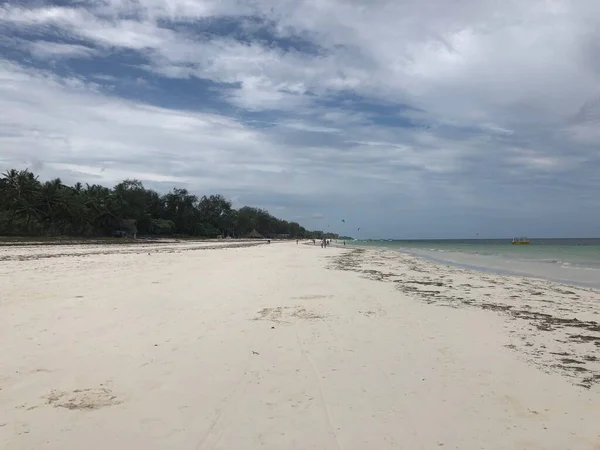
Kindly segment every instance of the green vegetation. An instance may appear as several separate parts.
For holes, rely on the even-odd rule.
[[[337,238],[336,234],[326,234],[320,231],[308,231],[297,223],[275,218],[265,210],[246,206],[235,210],[229,200],[220,195],[212,195],[199,198],[184,189],[174,189],[163,195],[145,187],[138,180],[125,180],[111,189],[98,185],[82,185],[66,186],[58,179],[42,182],[29,170],[18,171],[13,169],[4,173],[0,179],[0,236],[75,236],[88,237],[111,236],[115,237],[141,235],[214,238],[220,236],[242,237],[254,231],[266,237],[278,237],[319,239],[324,237]]]

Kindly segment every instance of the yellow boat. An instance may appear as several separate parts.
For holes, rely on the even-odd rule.
[[[524,237],[519,237],[521,238],[515,238],[512,240],[512,244],[515,245],[526,245],[530,244],[530,240]]]

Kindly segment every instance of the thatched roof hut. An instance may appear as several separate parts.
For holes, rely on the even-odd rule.
[[[264,236],[263,236],[255,230],[253,230],[245,236],[245,238],[256,239],[264,239]]]

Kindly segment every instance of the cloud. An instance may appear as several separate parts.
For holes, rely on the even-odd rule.
[[[372,223],[391,223],[406,210],[434,222],[459,210],[476,216],[478,211],[516,221],[556,215],[558,201],[589,211],[578,216],[581,223],[597,203],[587,194],[599,186],[593,173],[600,168],[599,144],[600,46],[600,7],[594,0],[458,1],[377,0],[367,4],[354,1],[229,0],[196,2],[188,0],[106,0],[102,2],[82,1],[59,7],[50,1],[0,6],[0,45],[9,51],[0,66],[0,166],[38,164],[47,175],[86,175],[110,183],[126,176],[142,178],[162,189],[175,183],[206,190],[226,191],[240,200],[255,198],[275,208],[285,204],[285,210],[310,219],[314,210],[368,209]],[[412,218],[398,232],[424,225]],[[460,233],[459,219],[453,218],[453,233]],[[521,207],[514,197],[528,199]]]
[[[54,168],[58,171],[67,163],[71,169],[81,166],[80,172],[100,176],[108,183],[115,182],[125,174],[152,182],[164,181],[163,170],[173,171],[173,181],[185,182],[196,176],[195,180],[209,180],[227,170],[228,162],[235,156],[231,154],[243,146],[246,156],[236,156],[240,162],[256,156],[252,148],[247,148],[242,144],[258,139],[252,131],[225,117],[196,113],[188,113],[133,103],[99,93],[96,85],[78,80],[65,80],[43,71],[35,72],[13,64],[0,64],[1,120],[4,125],[3,130],[13,130],[9,133],[3,132],[0,136],[5,164],[25,164],[35,156],[43,161],[46,169]],[[200,166],[197,176],[193,171],[196,165]]]
[[[99,53],[97,51],[86,46],[60,43],[43,41],[35,41],[30,43],[29,48],[30,53],[37,58],[44,59],[84,58],[90,58]]]
[[[76,37],[88,40],[96,45],[145,51],[152,62],[147,69],[174,77],[196,76],[240,85],[240,90],[229,98],[238,106],[256,109],[296,103],[292,98],[307,94],[351,89],[365,95],[407,102],[433,115],[470,123],[476,122],[501,129],[509,129],[527,116],[536,115],[551,121],[562,119],[567,108],[573,112],[589,99],[589,94],[600,88],[596,74],[579,61],[584,43],[591,61],[598,50],[588,45],[598,33],[589,23],[586,7],[573,8],[562,2],[533,1],[525,3],[464,0],[450,8],[446,2],[429,2],[427,7],[416,1],[391,2],[379,1],[366,8],[344,0],[326,2],[221,2],[149,1],[143,2],[113,1],[103,8],[66,8],[52,7],[29,9],[4,6],[0,19],[11,24],[27,26],[54,25]],[[223,36],[196,37],[189,28],[181,31],[169,26],[174,22],[192,22],[209,18],[240,17],[243,13],[256,15],[268,23],[276,23],[269,30],[280,38],[305,37],[323,50],[317,55],[265,47],[260,42],[246,43]],[[593,8],[593,1],[578,2]]]
[[[208,190],[270,189],[276,184],[278,191],[296,194],[322,188],[330,192],[333,180],[313,180],[310,174],[328,169],[324,155],[334,150],[316,148],[312,151],[292,145],[281,148],[269,134],[222,115],[167,109],[133,102],[114,97],[100,90],[98,85],[75,78],[66,79],[41,70],[35,71],[13,63],[0,63],[0,120],[4,125],[0,140],[2,146],[4,166],[25,165],[40,160],[47,174],[59,174],[64,170],[81,175],[87,174],[110,184],[128,175],[152,183],[172,182]],[[301,183],[290,183],[294,178]]]

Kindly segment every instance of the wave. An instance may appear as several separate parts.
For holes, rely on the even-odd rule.
[[[521,248],[515,249],[508,245],[491,248],[473,248],[442,246],[438,247],[426,246],[420,247],[408,245],[404,242],[398,242],[399,245],[392,245],[388,246],[416,256],[427,256],[454,263],[463,259],[460,254],[465,255],[464,263],[476,266],[492,267],[498,264],[506,265],[512,262],[524,264],[551,266],[557,269],[572,270],[583,269],[600,270],[600,254],[597,259],[593,256],[571,254],[559,248],[558,251],[540,250],[539,247],[528,249]]]
[[[552,264],[565,264],[570,265],[571,263],[556,259],[538,259],[532,258],[534,259],[522,259],[523,261],[532,262],[536,262]]]

